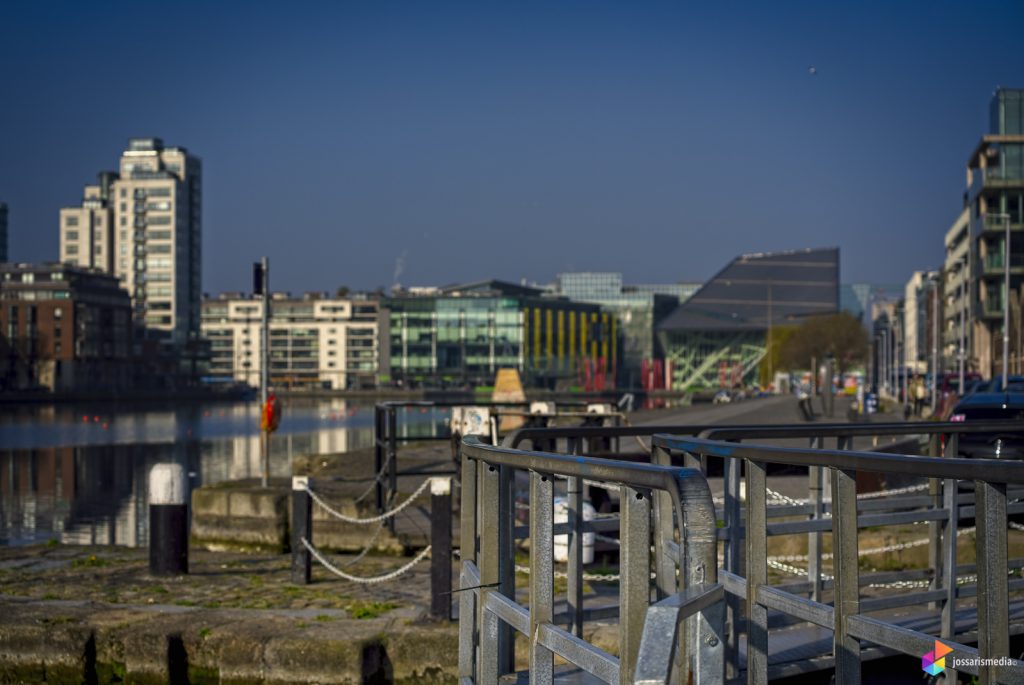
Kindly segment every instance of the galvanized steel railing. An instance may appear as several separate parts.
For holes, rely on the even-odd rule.
[[[521,450],[486,445],[471,436],[462,442],[462,475],[459,673],[463,681],[491,685],[514,668],[512,628],[528,637],[530,682],[552,683],[555,654],[607,683],[667,682],[674,667],[692,671],[696,683],[722,683],[724,676],[722,621],[724,617],[723,589],[717,582],[717,544],[715,512],[707,482],[699,470]],[[553,534],[570,530],[573,519],[581,520],[581,512],[570,505],[570,526],[557,526],[552,522],[555,477],[568,477],[570,490],[578,490],[583,479],[613,484],[620,487],[621,531],[619,612],[620,646],[618,658],[584,641],[575,621],[571,631],[555,626],[553,611]],[[530,572],[528,608],[517,603],[514,582],[514,514],[513,477],[516,470],[529,472],[529,504]],[[681,533],[682,544],[676,545],[670,579],[661,577],[658,586],[668,588],[662,601],[650,606],[652,521],[652,496],[663,498],[668,515],[659,517],[652,530],[655,543]],[[685,591],[678,593],[675,579],[678,566]],[[573,544],[579,546],[579,536],[572,536]]]
[[[745,529],[745,578],[732,571],[723,571],[725,591],[746,601],[747,682],[768,682],[768,612],[769,608],[834,631],[833,652],[837,684],[861,682],[861,641],[917,657],[932,650],[935,637],[863,614],[868,611],[925,602],[941,603],[944,641],[960,656],[976,656],[995,665],[965,666],[962,671],[979,676],[980,683],[1024,683],[1024,662],[1009,660],[1008,590],[1024,588],[1024,580],[1007,581],[1007,487],[1024,484],[1024,463],[995,460],[907,456],[843,450],[799,449],[743,444],[669,435],[654,436],[652,461],[670,463],[672,451],[684,454],[694,465],[711,456],[745,467],[746,499],[744,523],[726,506],[726,523]],[[767,540],[772,531],[767,521],[766,466],[771,463],[825,469],[831,477],[831,519],[792,522],[773,532],[832,531],[834,555],[833,605],[768,585]],[[946,569],[946,581],[937,589],[907,597],[861,600],[858,558],[858,526],[881,525],[929,519],[942,524],[941,567]],[[858,517],[856,473],[860,471],[920,476],[943,481],[942,503],[925,512]],[[960,516],[977,517],[977,649],[952,641],[955,606],[960,592],[955,581],[956,556],[955,531]],[[974,482],[976,502],[969,512],[958,505],[959,481]],[[670,567],[668,559],[659,559],[659,570]],[[955,440],[947,442],[947,449],[955,454]],[[960,426],[965,433],[982,428]]]
[[[869,574],[858,578],[859,585],[931,581],[927,591],[865,600],[861,606],[870,611],[927,603],[942,607],[941,637],[948,640],[956,636],[954,623],[957,600],[976,596],[979,586],[958,585],[958,576],[976,571],[971,564],[957,568],[955,555],[959,519],[975,517],[974,493],[959,493],[954,484],[932,477],[926,494],[875,498],[860,502],[859,527],[928,521],[929,570]],[[927,423],[881,424],[818,424],[810,426],[735,426],[712,428],[705,426],[669,426],[525,428],[507,435],[503,444],[514,447],[527,440],[553,448],[559,439],[566,439],[566,450],[577,453],[591,440],[663,433],[720,436],[730,440],[755,439],[808,438],[815,449],[823,446],[825,437],[836,438],[838,450],[849,450],[856,436],[930,435],[928,451],[935,457],[943,446],[938,436],[945,435],[944,454],[957,456],[959,434],[984,432],[1019,433],[1024,427],[1006,422],[964,423]],[[831,526],[832,503],[823,493],[829,486],[828,454],[822,454],[822,461],[809,465],[810,499],[766,509],[766,518],[809,516],[810,520],[766,524],[768,536],[808,532],[808,582],[787,583],[778,587],[793,593],[806,593],[813,602],[821,603],[822,593],[834,588],[834,582],[823,574],[822,532]],[[725,540],[726,581],[735,589],[735,580],[745,575],[743,525],[740,492],[741,459],[725,459],[724,475],[725,497],[719,538]],[[569,556],[569,611],[581,625],[583,616],[582,567],[578,553]],[[739,632],[743,624],[734,595],[729,597],[729,645],[728,655],[733,662],[738,655]],[[671,541],[655,547],[658,567],[666,578],[673,566]],[[569,526],[575,540],[585,530],[610,529],[608,521],[585,523],[576,517]],[[706,459],[689,456],[687,466],[706,466]],[[1024,512],[1024,503],[1008,504],[1008,513]],[[654,459],[666,464],[670,461],[668,453],[655,451]],[[1008,568],[1024,568],[1024,560],[1008,560]],[[1009,589],[1024,588],[1023,580],[1012,580]],[[929,477],[927,472],[910,471],[914,475]],[[1019,499],[1023,491],[1019,488],[1011,494]],[[900,445],[886,445],[880,449],[889,450]],[[798,622],[798,617],[791,616],[788,623]],[[983,462],[975,460],[968,463],[980,466]]]

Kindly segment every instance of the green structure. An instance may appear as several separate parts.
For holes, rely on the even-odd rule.
[[[836,248],[741,255],[736,258],[658,326],[658,335],[665,350],[672,389],[687,390],[727,388],[755,383],[758,367],[767,354],[767,342],[772,326],[796,325],[809,315],[836,313],[839,308],[839,252]]]
[[[414,290],[388,299],[390,330],[390,378],[398,385],[438,387],[491,385],[499,368],[517,368],[525,384],[536,387],[582,386],[595,391],[614,386],[617,355],[615,321],[597,305],[573,302],[561,297],[545,296],[542,290],[499,281],[488,281],[439,289]]]

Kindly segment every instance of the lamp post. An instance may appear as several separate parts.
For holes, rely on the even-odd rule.
[[[963,396],[965,387],[965,304],[964,300],[965,290],[965,282],[968,276],[967,272],[968,262],[968,255],[964,254],[956,263],[956,270],[959,274],[958,293],[958,314],[959,324],[958,361],[958,372],[959,376],[958,395]]]

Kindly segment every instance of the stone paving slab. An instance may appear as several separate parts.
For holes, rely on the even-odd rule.
[[[106,547],[36,546],[0,549],[0,682],[53,683],[110,682],[186,682],[172,677],[178,671],[192,683],[269,683],[454,682],[457,650],[456,624],[428,620],[429,578],[427,562],[411,570],[402,582],[367,587],[338,579],[317,568],[312,585],[299,586],[289,583],[289,556],[193,552],[188,576],[156,578],[148,574],[148,550]],[[372,557],[350,567],[353,574],[374,575],[403,564],[402,557]]]

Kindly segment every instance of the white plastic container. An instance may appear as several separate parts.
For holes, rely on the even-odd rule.
[[[553,550],[553,557],[556,562],[567,563],[569,556],[569,534],[554,535]],[[568,523],[569,506],[568,501],[565,497],[556,497],[553,502],[554,524]],[[594,557],[594,550],[595,534],[591,532],[584,532],[582,536],[583,540],[583,564],[593,563]],[[584,521],[591,521],[595,518],[596,510],[589,501],[583,501],[582,508]]]

